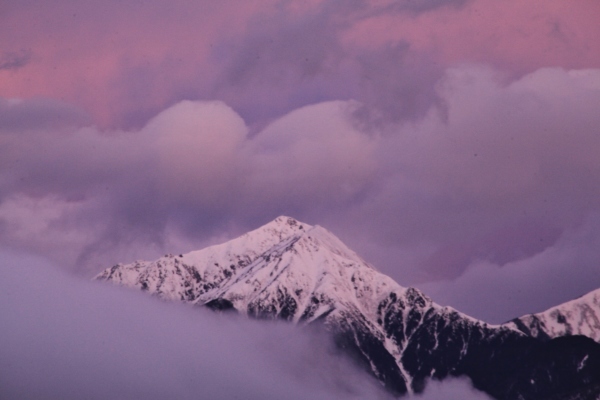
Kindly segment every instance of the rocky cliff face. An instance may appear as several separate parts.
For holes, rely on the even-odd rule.
[[[401,394],[422,391],[428,379],[443,379],[449,376],[469,376],[476,387],[498,398],[515,399],[536,399],[558,393],[567,394],[600,382],[599,345],[590,340],[563,338],[560,347],[552,341],[543,342],[516,323],[492,326],[469,317],[451,308],[439,306],[416,288],[405,288],[373,268],[324,228],[305,224],[288,217],[279,217],[270,223],[229,242],[183,255],[167,255],[156,261],[117,265],[102,272],[95,278],[149,292],[166,300],[175,300],[219,310],[233,310],[258,319],[281,319],[297,324],[323,324],[335,337],[336,342],[394,393]]]

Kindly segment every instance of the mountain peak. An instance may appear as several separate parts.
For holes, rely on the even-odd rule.
[[[146,291],[166,300],[175,300],[219,310],[233,310],[258,319],[280,319],[303,325],[321,323],[334,334],[336,343],[376,376],[387,388],[398,394],[422,390],[428,379],[442,379],[448,376],[468,375],[479,386],[498,398],[547,398],[560,384],[538,383],[529,377],[536,365],[527,363],[535,351],[545,354],[536,341],[514,326],[492,326],[464,315],[449,307],[441,307],[417,289],[402,287],[389,277],[375,270],[325,228],[305,224],[291,217],[280,216],[267,224],[228,242],[178,256],[166,256],[154,261],[113,266],[95,278]],[[565,375],[572,384],[574,375],[582,382],[598,371],[596,359],[583,353],[568,362],[573,375]],[[530,350],[520,352],[514,361],[518,368],[510,375],[505,368],[512,360],[512,345]],[[527,397],[508,391],[522,386],[529,390],[547,390]],[[554,363],[564,369],[565,361]],[[569,316],[565,310],[560,316]]]
[[[305,228],[303,226],[310,227],[310,225],[301,222],[294,218],[285,215],[281,215],[276,218],[270,222],[264,225],[259,229],[263,228],[268,227],[283,229],[294,229],[301,230]]]
[[[267,225],[287,226],[294,227],[298,227],[298,229],[303,229],[301,225],[308,225],[302,223],[294,218],[282,215],[276,218],[268,224]]]
[[[283,240],[292,236],[299,235],[312,228],[312,226],[301,222],[291,217],[285,216],[279,216],[270,222],[256,229],[245,234],[244,236],[252,236],[259,237],[272,236],[278,238],[279,240]]]

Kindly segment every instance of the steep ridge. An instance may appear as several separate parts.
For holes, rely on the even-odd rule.
[[[469,376],[476,387],[498,398],[518,398],[523,393],[529,394],[525,398],[539,398],[546,390],[548,394],[565,393],[578,387],[600,382],[599,369],[593,370],[600,357],[596,343],[577,343],[584,349],[559,366],[570,373],[567,383],[557,384],[566,373],[559,375],[553,362],[539,362],[545,344],[513,326],[492,326],[469,317],[449,307],[439,306],[416,288],[403,288],[390,278],[378,272],[324,228],[305,224],[288,217],[279,217],[270,223],[229,242],[179,256],[168,255],[152,262],[141,261],[124,265],[119,264],[102,272],[95,278],[146,291],[166,300],[176,300],[220,310],[233,310],[258,319],[280,319],[303,325],[322,324],[334,335],[336,342],[394,393],[421,392],[428,379],[443,379],[449,376]],[[552,382],[542,385],[529,378],[538,369],[541,376],[556,376]],[[548,350],[559,358],[558,350]],[[567,343],[560,351],[575,345]]]
[[[504,325],[510,328],[517,329],[528,335],[542,339],[549,339],[564,336],[579,335],[583,335],[591,338],[597,342],[600,342],[600,288],[576,299],[551,308],[541,313],[526,315],[512,320]]]

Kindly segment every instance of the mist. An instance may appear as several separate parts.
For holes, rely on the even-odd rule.
[[[435,381],[433,380],[428,382],[425,392],[414,397],[415,400],[491,400],[493,399],[484,393],[473,388],[472,384],[468,378],[450,378],[443,381]]]
[[[369,399],[390,400],[394,398],[384,390],[378,381],[337,349],[325,331],[278,322],[255,321],[232,313],[219,314],[206,309],[166,302],[136,291],[100,282],[86,281],[68,274],[40,257],[3,250],[0,254],[0,392],[3,398],[52,399],[162,399],[166,398],[189,399]],[[444,382],[430,381],[425,392],[414,397],[421,400],[488,399],[484,394],[474,389],[467,379],[452,379]]]
[[[72,277],[34,257],[8,255],[4,253],[1,261],[0,276],[0,392],[3,398],[52,399],[163,399],[167,398],[188,399],[308,399],[388,399],[377,381],[337,352],[326,335],[279,323],[257,322],[230,315],[220,315],[204,309],[193,309],[179,304],[167,303],[133,291],[96,282],[88,282]]]

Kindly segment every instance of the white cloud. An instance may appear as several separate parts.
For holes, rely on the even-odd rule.
[[[337,101],[316,104],[298,109],[272,123],[256,136],[248,145],[251,179],[247,188],[249,197],[258,197],[262,202],[275,203],[285,201],[302,206],[303,202],[326,207],[349,199],[365,188],[373,177],[377,166],[372,156],[377,142],[351,125],[351,113],[357,107],[356,103]]]
[[[157,169],[159,184],[157,190],[162,197],[180,199],[184,197],[192,197],[194,201],[205,203],[217,202],[241,179],[239,167],[242,163],[240,159],[240,151],[247,134],[247,129],[242,118],[223,102],[201,102],[183,101],[158,114],[139,132],[143,140],[150,140],[157,155]]]
[[[415,400],[490,400],[492,399],[484,393],[473,388],[469,380],[457,378],[458,379],[449,379],[442,381],[432,381],[428,382],[426,389],[423,394],[417,395],[415,396]]]
[[[466,313],[491,323],[500,323],[530,313],[537,313],[580,296],[599,287],[600,283],[600,214],[593,215],[579,228],[566,231],[555,245],[531,257],[503,265],[497,265],[484,261],[478,261],[469,266],[465,273],[452,281],[443,281],[421,285],[422,289],[442,305],[450,305]]]

